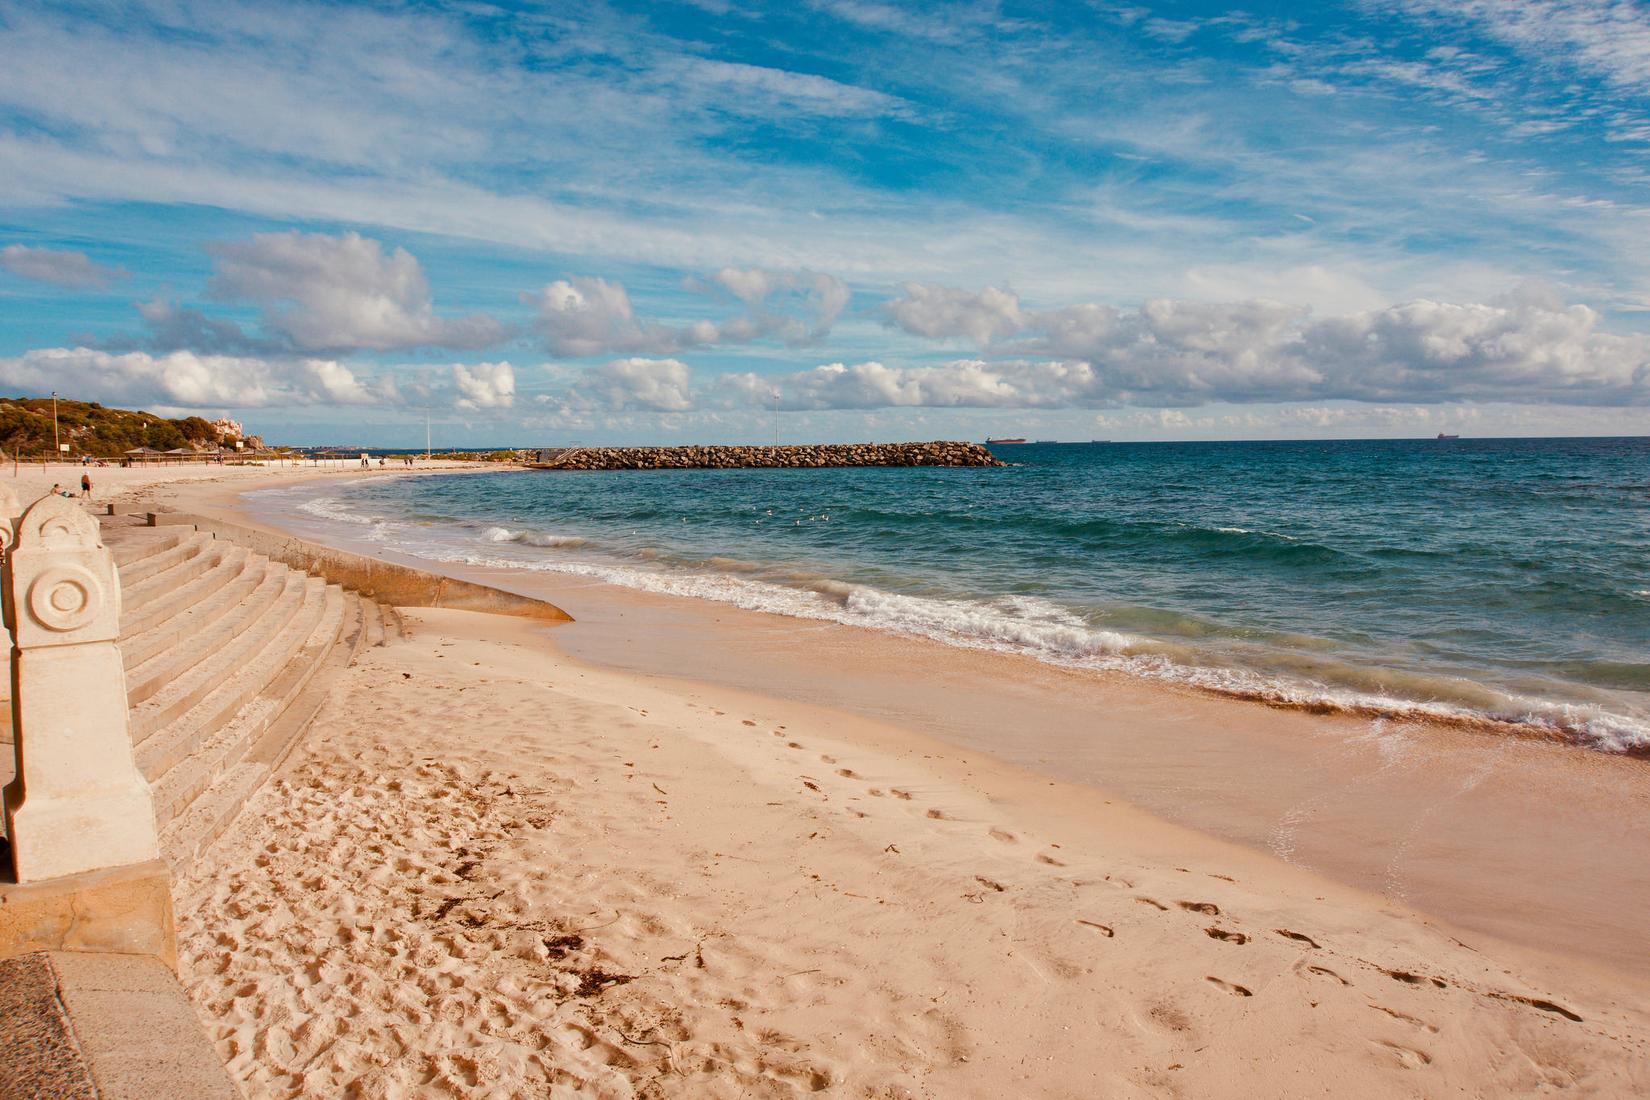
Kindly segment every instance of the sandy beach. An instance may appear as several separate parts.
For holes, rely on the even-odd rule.
[[[409,637],[369,652],[345,674],[286,767],[176,888],[184,979],[220,1053],[251,1096],[788,1096],[811,1091],[843,1096],[1632,1096],[1650,1090],[1650,979],[1640,918],[1646,899],[1645,764],[1562,746],[1284,711],[931,645],[545,576],[533,581],[578,621],[556,628],[457,611],[408,610]],[[129,507],[245,512],[239,493],[313,473],[188,469],[105,472],[99,491]]]

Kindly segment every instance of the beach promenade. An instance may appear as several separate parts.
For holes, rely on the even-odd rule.
[[[668,602],[569,583],[558,596],[574,625],[448,608],[399,608],[380,645],[360,647],[329,679],[306,728],[213,840],[174,864],[178,973],[217,1057],[246,1096],[1110,1096],[1636,1096],[1650,1089],[1650,985],[1621,942],[1585,952],[1567,941],[1588,933],[1528,911],[1500,934],[1460,924],[1220,833],[1217,807],[1198,830],[1135,806],[1108,787],[1007,760],[951,736],[948,723],[899,721],[899,708],[835,706],[837,684],[732,648],[741,632],[777,648],[775,629],[719,607],[699,637],[715,651],[681,657],[684,614]],[[279,537],[238,493],[321,473],[121,471],[98,488],[124,511],[200,513],[253,530],[242,541]],[[1211,714],[1164,690],[1152,707],[1123,692],[1114,705],[1206,738]],[[1497,876],[1494,842],[1466,832],[1432,857],[1467,879]],[[1219,710],[1310,737],[1305,717],[1226,700]],[[792,649],[831,660],[822,627],[790,622]],[[1350,854],[1384,838],[1324,831],[1311,842]],[[677,658],[669,670],[626,655],[652,638]],[[1254,775],[1252,802],[1274,783]]]

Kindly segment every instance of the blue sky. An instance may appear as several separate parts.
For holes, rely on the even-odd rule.
[[[1644,433],[1650,396],[1650,8],[1569,0],[1379,0],[1341,5],[789,3],[303,5],[170,2],[0,5],[0,392],[65,394],[171,412],[229,413],[286,442],[421,443],[427,409],[442,444],[755,440],[771,435],[775,391],[787,439],[1026,435],[1045,439]]]

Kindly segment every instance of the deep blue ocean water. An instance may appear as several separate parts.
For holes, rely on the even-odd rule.
[[[636,587],[927,636],[954,644],[1019,651],[1056,663],[1107,668],[1287,701],[1508,720],[1557,728],[1579,743],[1610,750],[1650,750],[1650,438],[1605,439],[1020,445],[996,448],[1010,468],[491,473],[362,481],[289,491],[312,516],[393,548],[440,560],[583,573]]]

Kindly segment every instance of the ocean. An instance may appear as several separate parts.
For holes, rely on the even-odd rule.
[[[435,561],[582,574],[621,585],[1021,654],[1056,664],[1118,671],[1281,703],[1428,719],[1508,721],[1603,751],[1650,753],[1650,438],[1014,445],[995,448],[1008,468],[483,473],[421,478],[370,478],[255,493],[349,537]]]

